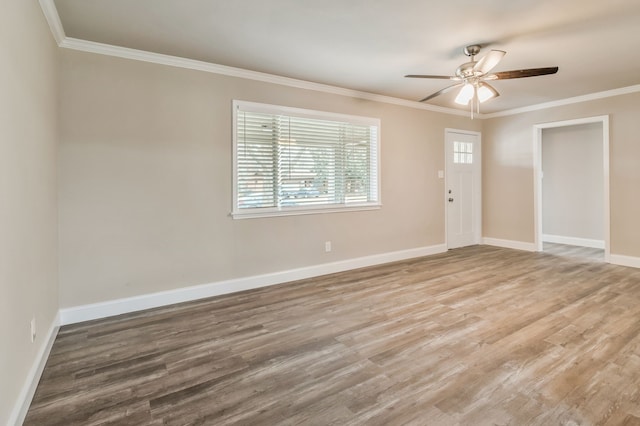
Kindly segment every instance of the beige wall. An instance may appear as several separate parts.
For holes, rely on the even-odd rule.
[[[636,197],[640,179],[640,144],[637,140],[640,93],[482,121],[358,99],[67,50],[58,51],[36,1],[9,0],[0,16],[0,193],[0,336],[0,424],[6,423],[60,305],[67,307],[370,255],[444,243],[443,180],[437,178],[437,170],[444,169],[443,140],[445,127],[483,131],[483,235],[489,237],[528,242],[534,240],[532,124],[609,114],[611,118],[611,253],[640,257],[640,198]],[[382,209],[374,211],[240,220],[231,220],[231,99],[237,99],[375,117],[382,119]],[[30,318],[38,320],[38,336],[34,345],[29,340]],[[324,241],[333,241],[333,252],[324,253]]]
[[[67,50],[58,51],[36,2],[11,0],[0,17],[0,94],[0,236],[0,337],[5,345],[0,355],[0,425],[6,422],[58,308],[103,301],[229,279],[444,243],[443,180],[437,178],[437,170],[444,169],[443,136],[446,127],[483,132],[483,233],[485,237],[534,242],[532,124],[609,114],[611,118],[611,253],[640,257],[640,199],[636,196],[640,180],[640,144],[637,139],[640,93],[482,121],[335,95]],[[374,211],[240,220],[231,220],[231,101],[235,99],[377,117],[382,119],[382,209]],[[29,342],[29,323],[33,315],[37,318],[39,334],[35,344]],[[324,241],[333,241],[333,252],[324,253]]]
[[[53,323],[58,307],[57,261],[56,154],[57,126],[57,50],[37,1],[11,0],[3,3],[0,21],[0,275],[0,425],[8,422],[38,352],[44,345],[47,332]],[[36,318],[38,333],[35,343],[30,342],[30,320]]]
[[[543,175],[542,186],[542,233],[550,235],[603,241],[604,237],[603,190],[604,189],[602,123],[591,123],[564,127],[542,129],[542,151],[541,155]]]
[[[291,269],[371,255],[444,243],[443,180],[436,175],[444,166],[444,128],[479,130],[481,125],[477,120],[277,85],[67,50],[62,52],[60,180],[60,267],[62,308],[228,279]],[[231,101],[236,99],[381,118],[382,210],[238,220],[230,218],[232,193],[231,158]],[[324,253],[324,241],[332,240],[333,252]]]
[[[483,121],[483,236],[525,242],[534,242],[533,170],[532,127],[535,124],[604,115],[610,115],[610,140],[611,254],[640,257],[640,223],[637,219],[640,215],[640,199],[637,194],[640,183],[640,146],[639,140],[640,92],[615,97],[486,120]]]

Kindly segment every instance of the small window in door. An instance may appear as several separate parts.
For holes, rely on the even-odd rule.
[[[456,164],[473,164],[473,154],[472,150],[473,148],[473,143],[469,142],[458,142],[454,141],[454,147],[453,152],[454,156],[453,161]]]

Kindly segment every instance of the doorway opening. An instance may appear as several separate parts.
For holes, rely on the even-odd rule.
[[[610,257],[609,170],[609,116],[604,116],[586,118],[534,125],[534,162],[535,245],[537,250],[559,255],[609,262]]]

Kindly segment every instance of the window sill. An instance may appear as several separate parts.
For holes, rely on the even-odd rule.
[[[252,209],[249,211],[235,211],[231,213],[232,219],[245,219],[269,217],[308,215],[313,214],[336,213],[359,211],[379,210],[383,205],[379,203],[377,204],[372,204],[348,206],[349,207],[341,206],[340,207],[332,206],[311,208],[307,208],[265,209]]]

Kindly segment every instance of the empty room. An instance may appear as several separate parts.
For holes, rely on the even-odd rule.
[[[640,54],[640,3],[634,0],[601,2],[508,0],[432,2],[399,1],[7,0],[2,6],[0,59],[0,425],[640,425]]]

